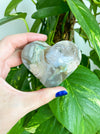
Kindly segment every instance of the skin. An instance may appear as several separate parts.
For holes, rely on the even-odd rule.
[[[10,68],[18,65],[22,64],[21,57],[21,52],[23,47],[30,42],[36,41],[36,40],[40,41],[44,41],[48,38],[45,35],[33,33],[22,33],[24,34],[20,34],[8,36],[4,38],[4,39],[0,41],[0,133],[3,134],[7,134],[8,131],[16,124],[18,120],[31,111],[36,109],[52,100],[53,99],[55,98],[55,94],[60,91],[62,90],[66,90],[66,89],[62,87],[58,87],[41,89],[37,91],[31,92],[24,92],[17,90],[8,84],[5,80],[10,70]]]

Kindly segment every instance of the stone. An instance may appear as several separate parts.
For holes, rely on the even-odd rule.
[[[23,50],[22,51],[22,56],[21,54],[23,64],[27,67],[34,76],[38,78],[45,87],[52,87],[57,86],[63,82],[67,77],[73,73],[80,63],[81,59],[81,53],[79,49],[77,47],[73,42],[64,40],[64,41],[57,42],[55,45],[51,46],[46,43],[47,42],[35,41],[25,46]]]

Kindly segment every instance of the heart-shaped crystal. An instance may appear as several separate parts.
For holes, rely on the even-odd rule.
[[[26,45],[22,51],[22,61],[27,68],[40,80],[45,87],[50,87],[57,86],[64,80],[77,68],[80,63],[81,59],[81,53],[73,42],[69,41],[61,41],[57,43],[53,46],[50,46],[45,42],[36,41],[31,43],[27,45]]]

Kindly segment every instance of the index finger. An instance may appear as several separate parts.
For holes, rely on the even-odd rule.
[[[32,33],[24,33],[20,34],[12,35],[6,37],[2,40],[0,42],[0,60],[4,60],[8,58],[8,57],[12,55],[16,48],[18,48],[22,47],[30,42],[37,41],[35,40],[40,41],[45,41],[47,38],[47,36],[42,34]]]

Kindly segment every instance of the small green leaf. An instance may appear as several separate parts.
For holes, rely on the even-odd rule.
[[[66,4],[65,6],[61,7],[63,6],[56,6],[48,7],[40,9],[32,15],[32,18],[38,19],[47,17],[51,16],[55,16],[60,14],[63,13],[67,12],[68,11],[68,7]]]
[[[100,61],[98,56],[95,50],[92,50],[90,53],[90,58],[94,63],[96,65],[100,68]]]
[[[17,8],[18,4],[24,0],[11,0],[11,1],[7,7],[5,11],[5,14],[3,15],[8,16],[11,12],[12,10]]]
[[[68,95],[58,98],[54,100],[49,104],[52,111],[55,116],[60,123],[66,128],[74,134],[96,134],[96,133],[100,128],[100,81],[96,75],[88,69],[82,66],[79,66],[77,70],[62,83],[61,86],[65,87],[68,91]]]
[[[95,18],[91,13],[89,10],[81,1],[77,0],[66,0],[71,10],[75,16],[82,28],[87,35],[92,44],[93,44],[94,48],[96,51],[100,59],[100,28]]]
[[[25,13],[18,13],[11,15],[3,17],[5,18],[0,19],[0,25],[1,25],[13,20],[22,18],[25,19],[27,14]]]
[[[86,66],[84,67],[90,68],[90,64],[89,57],[83,54],[82,55],[81,65]]]

